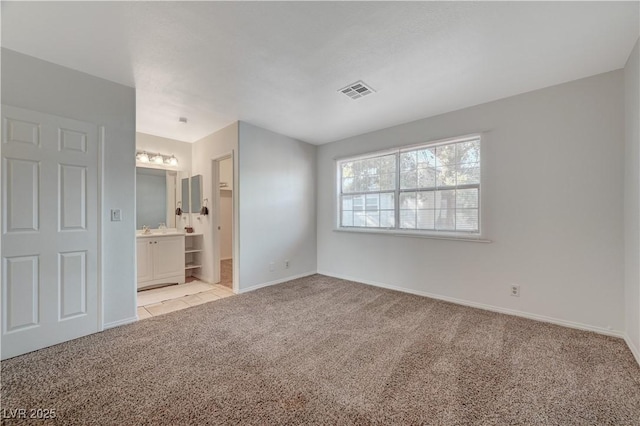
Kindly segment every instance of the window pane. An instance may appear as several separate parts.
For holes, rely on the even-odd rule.
[[[341,163],[341,193],[374,192],[382,190],[395,190],[396,154],[385,155],[385,156],[349,161]]]
[[[415,210],[400,210],[400,228],[405,229],[415,229],[416,225],[416,214]]]
[[[403,189],[413,189],[417,187],[417,171],[413,171],[401,173],[400,180],[400,188]]]
[[[457,185],[472,184],[480,184],[480,168],[478,163],[471,163],[469,164],[464,164],[458,165],[457,176]]]
[[[351,196],[342,196],[342,210],[353,210],[353,197]]]
[[[436,148],[429,148],[416,151],[417,157],[417,166],[420,168],[434,168],[436,165]]]
[[[470,189],[464,189],[456,191],[456,208],[478,208],[478,188],[472,188]]]
[[[395,173],[392,173],[388,174],[384,174],[380,176],[380,190],[384,191],[385,190],[394,190],[396,185],[396,175]]]
[[[377,175],[367,176],[366,181],[367,182],[365,190],[363,191],[379,191],[380,189],[380,177]]]
[[[478,163],[480,160],[480,140],[473,140],[475,141],[464,142],[456,144],[456,157],[457,163]]]
[[[454,165],[450,167],[446,166],[444,167],[440,167],[436,169],[436,186],[439,187],[455,186],[456,182],[456,173]]]
[[[436,216],[435,219],[435,230],[455,230],[455,208],[450,209],[440,209],[435,211]]]
[[[442,191],[435,191],[436,209],[455,209],[455,190],[444,190]]]
[[[401,193],[400,196],[400,209],[415,209],[416,207],[416,193],[414,192],[410,192],[406,193]]]
[[[435,227],[435,210],[417,210],[417,229],[423,229],[427,230],[428,229],[433,230]]]
[[[365,214],[364,211],[354,211],[353,216],[353,226],[358,227],[364,227],[366,222]]]
[[[417,166],[417,155],[415,151],[405,152],[400,154],[400,168],[401,172],[415,170]]]
[[[395,212],[392,210],[384,210],[380,212],[380,226],[383,227],[387,228],[391,228],[395,227]]]
[[[353,204],[353,210],[355,211],[364,210],[364,195],[356,195],[358,196],[353,196],[352,200]]]
[[[456,164],[455,163],[455,144],[448,145],[444,145],[436,147],[436,167],[442,167]]]
[[[346,162],[341,164],[341,177],[353,177],[353,162]]]
[[[375,210],[376,212],[379,208],[379,194],[368,194],[367,193],[365,203],[366,201],[365,209],[368,211]]]
[[[460,231],[478,231],[479,227],[478,226],[479,221],[478,218],[478,209],[456,209],[456,229]]]
[[[383,193],[385,194],[380,194],[380,208],[383,209],[388,209],[393,210],[395,207],[394,202],[395,194],[391,193]]]
[[[380,159],[378,158],[371,158],[363,161],[365,161],[366,174],[370,176],[379,174],[380,164]]]
[[[429,168],[427,169],[418,169],[418,176],[417,187],[422,188],[431,188],[435,187],[436,181],[436,168]]]
[[[392,155],[388,155],[383,157],[381,157],[381,168],[380,173],[383,174],[391,174],[391,173],[395,174],[396,170],[396,156],[397,155],[393,154]]]
[[[424,191],[416,193],[418,197],[417,200],[417,209],[435,209],[435,191]]]
[[[353,188],[354,184],[354,179],[349,177],[342,179],[342,192],[345,193],[354,192]]]
[[[380,220],[380,216],[378,211],[377,210],[375,211],[367,211],[366,214],[366,226],[369,227],[379,227]]]
[[[342,219],[341,226],[353,226],[353,212],[351,211],[343,211],[342,215]]]

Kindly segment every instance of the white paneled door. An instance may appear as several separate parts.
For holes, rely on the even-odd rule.
[[[98,331],[98,237],[99,233],[98,206],[99,143],[97,125],[2,105],[2,320],[1,355],[4,359],[85,335]]]

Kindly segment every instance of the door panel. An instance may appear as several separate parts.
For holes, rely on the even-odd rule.
[[[60,220],[59,229],[63,231],[70,230],[86,230],[86,224],[87,205],[86,194],[87,168],[61,164],[59,167],[59,177],[60,201],[59,206],[60,210],[59,215]]]
[[[3,266],[2,285],[2,359],[7,358],[98,331],[98,191],[98,133],[96,124],[87,123],[3,105],[2,164],[3,168],[2,191],[3,206],[2,249]]]
[[[87,313],[86,312],[86,305],[87,283],[86,275],[87,263],[85,250],[80,252],[62,253],[59,254],[59,297],[60,306],[59,311],[61,319],[66,319]]]
[[[5,130],[5,134],[3,140],[6,143],[19,143],[28,144],[36,146],[40,146],[40,128],[38,123],[23,121],[10,117],[5,116],[3,123],[3,127]]]
[[[179,236],[175,237],[166,237],[158,238],[154,252],[154,262],[155,270],[154,279],[159,279],[172,277],[177,275],[184,274],[184,237]]]
[[[37,256],[20,256],[22,257],[4,258],[3,267],[4,274],[3,281],[7,284],[3,289],[3,311],[6,317],[3,329],[3,333],[11,333],[26,328],[36,326],[39,321],[39,294],[38,290],[39,274],[39,260]]]
[[[137,276],[138,288],[140,284],[153,279],[153,240],[146,238],[139,238],[136,243],[137,253]]]
[[[3,204],[7,212],[3,215],[3,219],[4,224],[3,228],[5,233],[9,233],[31,231],[38,231],[39,225],[39,162],[9,158],[4,158],[3,165],[4,174],[3,179],[6,190]]]

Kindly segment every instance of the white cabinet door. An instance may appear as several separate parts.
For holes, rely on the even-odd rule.
[[[98,129],[97,125],[7,106],[2,106],[2,355],[3,359],[69,340],[98,331],[98,209]]]
[[[154,249],[153,240],[146,238],[139,238],[137,241],[137,281],[139,287],[139,284],[153,279],[153,247]]]
[[[154,279],[160,279],[174,277],[178,275],[184,274],[184,259],[185,245],[183,236],[162,237],[154,240]]]

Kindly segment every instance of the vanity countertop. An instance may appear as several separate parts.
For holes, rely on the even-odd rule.
[[[184,236],[186,232],[174,230],[168,230],[164,232],[157,230],[152,230],[151,233],[145,234],[144,235],[142,231],[136,231],[136,237],[139,238],[156,238],[161,237],[180,236]]]

